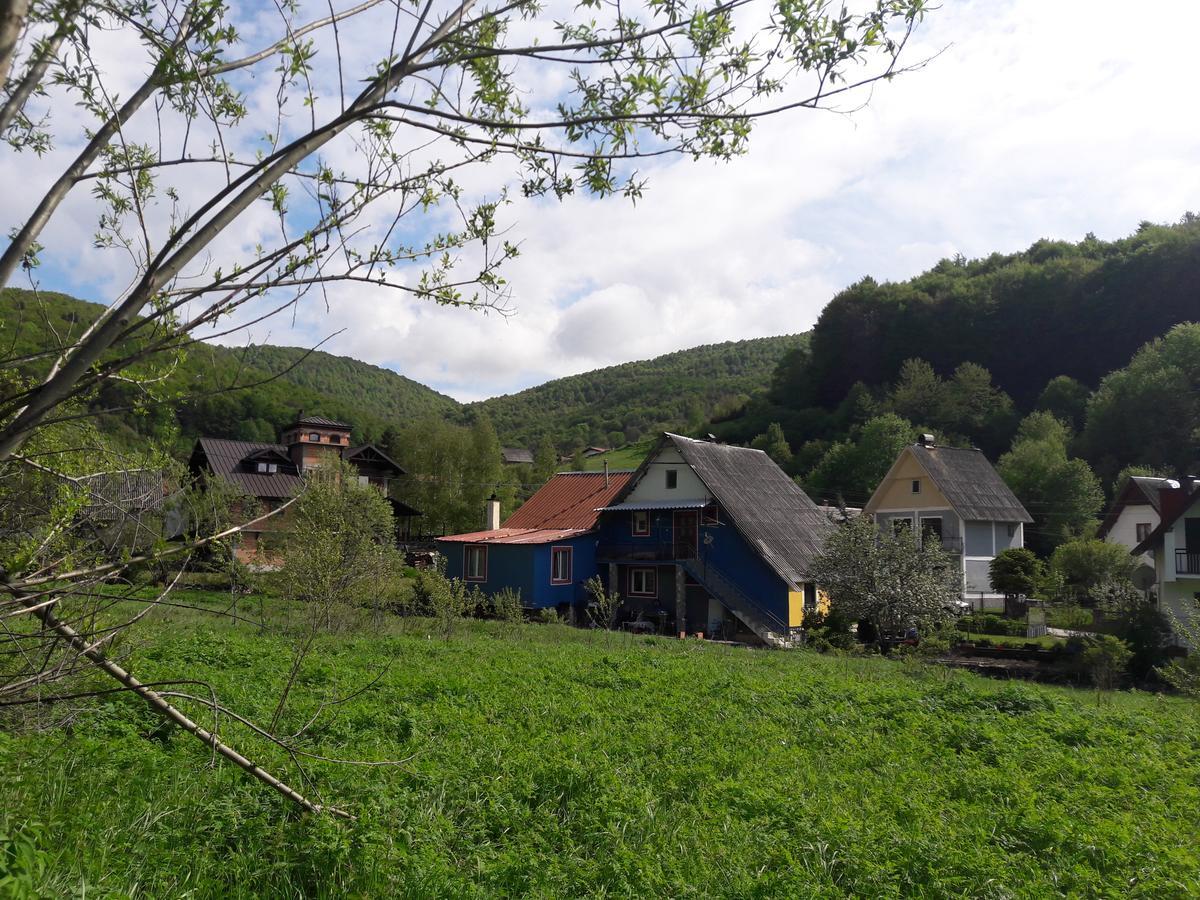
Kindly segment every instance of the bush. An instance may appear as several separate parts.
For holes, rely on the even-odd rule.
[[[544,624],[555,624],[560,622],[560,618],[556,609],[552,608],[543,608],[538,610],[537,617],[538,621]]]
[[[490,610],[492,617],[507,622],[514,623],[522,621],[524,616],[524,610],[521,600],[520,589],[506,588],[492,594],[490,598]]]
[[[959,619],[957,625],[959,631],[1001,636],[1026,637],[1027,633],[1027,625],[1025,621],[1021,620],[1008,619],[994,614],[976,613]]]
[[[1090,675],[1097,688],[1110,691],[1124,671],[1134,653],[1125,642],[1110,635],[1098,635],[1088,640],[1080,658],[1081,664]]]

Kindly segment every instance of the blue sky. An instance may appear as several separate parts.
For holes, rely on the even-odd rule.
[[[563,375],[721,340],[797,332],[809,328],[834,292],[868,274],[880,279],[904,279],[955,253],[977,256],[1020,249],[1040,238],[1078,239],[1090,231],[1108,239],[1131,232],[1141,220],[1168,221],[1200,206],[1200,134],[1191,120],[1193,74],[1189,51],[1163,37],[1195,11],[1183,0],[1155,4],[1153,17],[1108,0],[949,2],[929,15],[909,58],[942,51],[925,69],[877,87],[867,108],[849,115],[802,112],[761,123],[747,155],[727,164],[676,160],[642,166],[650,185],[637,206],[622,199],[516,200],[500,214],[523,253],[508,269],[515,309],[509,317],[438,308],[369,288],[346,286],[330,292],[331,305],[306,300],[292,317],[256,330],[250,338],[306,347],[341,329],[325,349],[391,368],[466,401],[508,392]],[[106,300],[123,287],[121,270],[87,247],[90,229],[85,197],[48,231],[41,284],[91,299]],[[512,174],[508,166],[475,174],[467,188],[492,193]],[[10,159],[0,173],[7,184],[34,182],[47,167],[16,168]],[[24,194],[4,210],[5,230],[27,200]]]

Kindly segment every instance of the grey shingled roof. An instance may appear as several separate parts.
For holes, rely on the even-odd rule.
[[[135,516],[141,513],[160,510],[163,506],[166,492],[164,484],[164,473],[156,470],[128,470],[85,476],[78,482],[85,492],[84,514],[96,521],[113,521],[128,516]]]
[[[348,424],[320,416],[310,415],[298,418],[292,425],[309,425],[318,427],[335,428],[350,430],[352,426]]]
[[[276,444],[203,437],[198,440],[193,456],[194,462],[198,454],[202,454],[209,470],[255,497],[275,499],[289,498],[297,495],[303,487],[303,481],[298,475],[281,471],[274,474],[261,474],[249,471],[242,465],[243,460],[255,453],[266,450],[275,451],[287,458],[287,447]]]
[[[798,485],[762,451],[696,440],[668,433],[666,437],[703,482],[740,533],[771,567],[789,584],[798,585],[807,580],[807,570],[812,560],[822,549],[826,538],[835,526]]]
[[[1130,481],[1136,484],[1154,510],[1161,513],[1161,506],[1160,489],[1169,479],[1163,477],[1149,476],[1131,476]]]
[[[1032,523],[1032,518],[981,451],[974,449],[953,448],[913,444],[910,449],[954,509],[965,520],[973,520]]]
[[[533,451],[525,448],[506,447],[501,449],[501,453],[502,461],[507,464],[531,464],[535,461]]]

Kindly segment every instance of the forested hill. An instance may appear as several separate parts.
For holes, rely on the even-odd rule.
[[[563,449],[592,444],[618,446],[663,429],[699,428],[705,420],[740,404],[765,385],[785,353],[808,343],[805,335],[792,335],[721,343],[679,351],[649,360],[626,363],[559,379],[516,393],[468,405],[468,411],[486,411],[504,441],[532,446],[547,440]]]
[[[280,427],[302,410],[350,422],[356,426],[356,438],[377,438],[388,426],[420,418],[461,416],[461,406],[457,401],[396,373],[349,358],[295,348],[267,346],[232,348],[202,344],[189,347],[180,365],[173,369],[162,392],[181,399],[149,408],[145,414],[114,413],[100,417],[103,431],[126,442],[160,429],[176,427],[181,451],[200,434],[250,440],[274,440]],[[52,334],[67,342],[95,319],[103,307],[58,293],[4,289],[0,297],[0,358],[19,359],[56,345]],[[121,406],[126,386],[112,385],[91,401],[95,410]],[[17,367],[29,376],[39,375],[51,363],[49,358],[23,360]],[[227,390],[235,385],[255,385],[244,390]]]
[[[830,408],[839,404],[857,381],[872,387],[893,382],[907,358],[922,358],[944,375],[965,361],[981,365],[991,372],[995,384],[1023,407],[1034,401],[1050,379],[1066,375],[1094,388],[1105,374],[1126,364],[1138,348],[1180,322],[1200,319],[1200,220],[1190,215],[1177,225],[1143,224],[1133,236],[1106,242],[1090,236],[1077,243],[1041,240],[1022,252],[973,260],[949,259],[905,283],[879,283],[867,278],[836,296],[824,309],[813,331],[809,364],[800,378],[780,386],[794,404],[806,402]]]
[[[122,412],[100,417],[103,431],[128,443],[161,429],[175,429],[181,452],[200,434],[250,440],[270,440],[300,410],[354,423],[356,439],[381,440],[385,431],[430,418],[464,424],[480,411],[491,416],[503,443],[532,445],[544,438],[563,451],[575,444],[621,443],[657,429],[696,427],[726,406],[736,407],[763,386],[786,351],[800,344],[799,337],[776,337],[706,346],[557,380],[523,392],[467,406],[395,372],[349,358],[295,348],[260,345],[232,348],[203,344],[192,346],[169,377],[165,393],[181,398],[135,415]],[[69,339],[95,320],[103,307],[58,293],[5,289],[0,296],[0,362],[28,357]],[[95,410],[123,406],[133,399],[131,386],[111,385],[91,402]],[[44,372],[51,359],[42,357],[21,361],[17,367],[30,377]],[[233,385],[255,385],[243,390],[228,390]]]

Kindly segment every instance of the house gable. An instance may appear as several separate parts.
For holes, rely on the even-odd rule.
[[[633,487],[621,500],[627,503],[655,503],[667,501],[711,501],[712,495],[708,488],[684,458],[676,447],[668,443],[663,445],[644,462],[634,477]],[[675,487],[668,487],[668,472],[675,472]]]
[[[951,509],[952,505],[933,479],[909,448],[904,448],[866,507],[867,512]],[[914,480],[920,483],[920,492],[914,493],[912,489]]]

